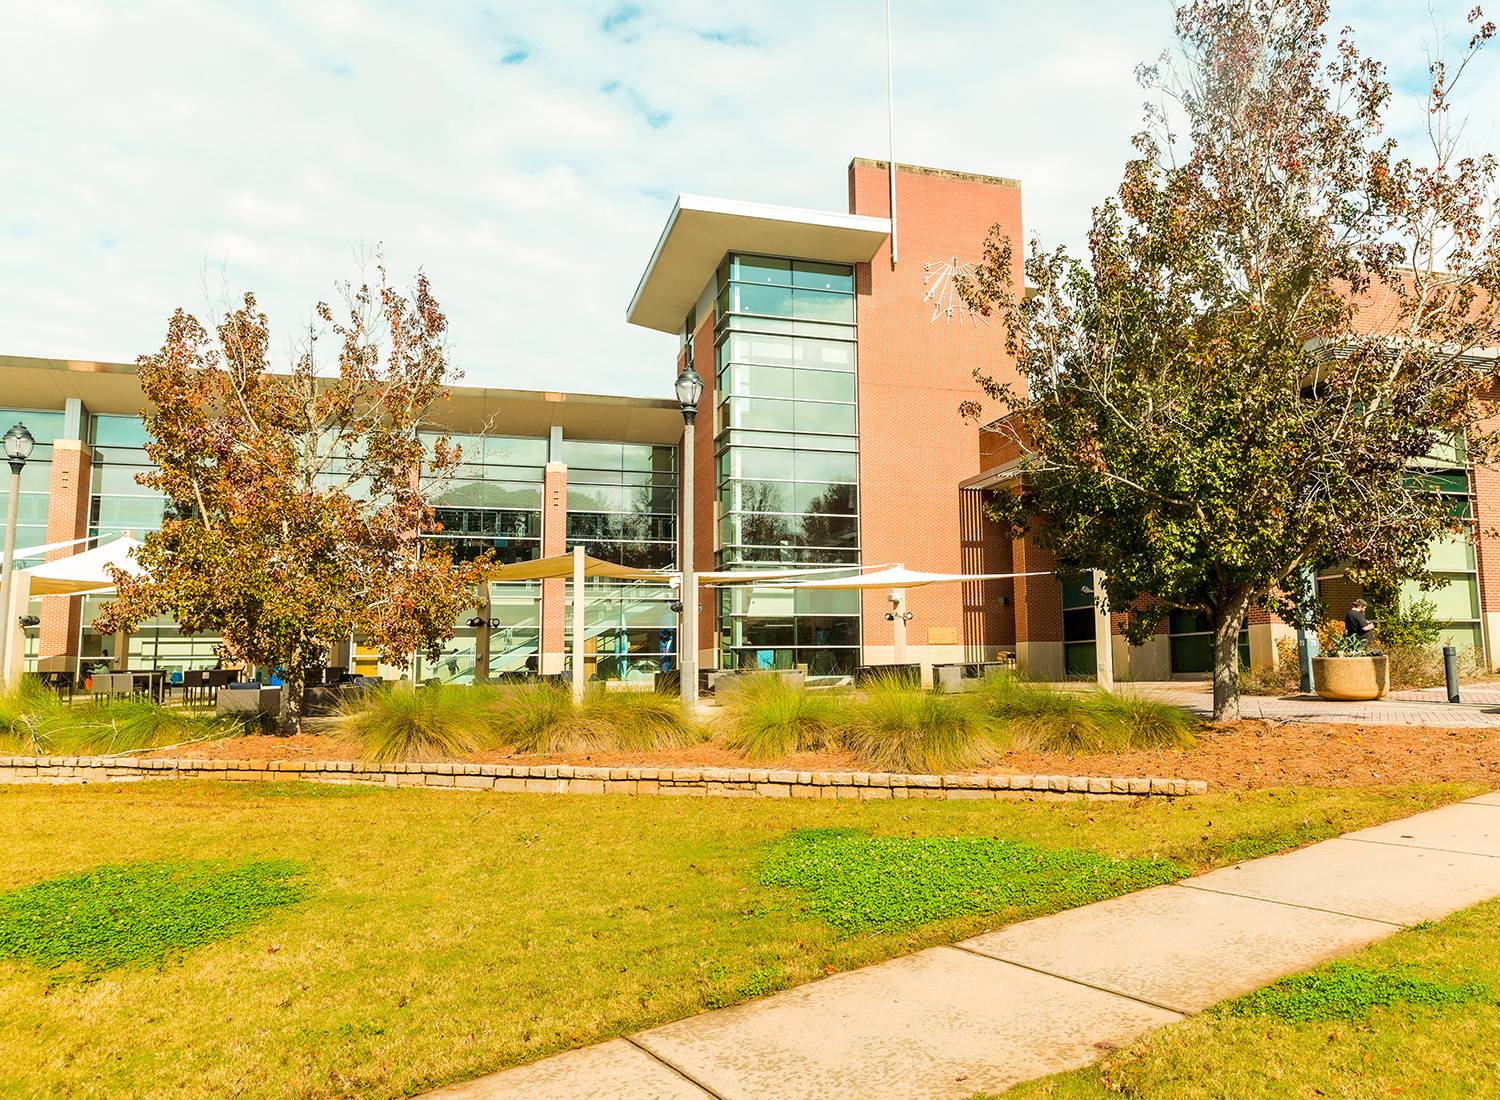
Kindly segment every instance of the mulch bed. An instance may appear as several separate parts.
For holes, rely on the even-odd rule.
[[[1245,789],[1287,786],[1362,786],[1427,782],[1470,782],[1500,788],[1500,730],[1244,721],[1211,728],[1193,750],[1087,755],[1013,752],[985,771],[994,773],[1111,776],[1146,776],[1207,780],[1213,789]],[[607,752],[516,756],[490,750],[464,758],[467,762],[604,766],[695,767],[758,767],[807,771],[861,770],[851,756],[837,753],[806,753],[775,761],[750,762],[720,745],[709,743],[692,748],[651,753]],[[147,756],[201,759],[358,760],[358,747],[340,739],[316,733],[290,737],[250,736],[143,754]]]

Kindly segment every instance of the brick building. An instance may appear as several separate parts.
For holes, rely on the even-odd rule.
[[[992,225],[1022,240],[1021,185],[1012,179],[897,165],[895,235],[888,164],[858,158],[848,166],[848,212],[817,211],[683,195],[673,208],[627,310],[627,322],[679,336],[678,359],[662,364],[662,393],[669,397],[673,371],[690,361],[705,383],[695,430],[695,566],[701,570],[798,565],[868,567],[896,564],[931,572],[1042,574],[909,589],[908,659],[926,664],[989,659],[1008,652],[1038,676],[1093,675],[1098,624],[1088,578],[1057,577],[1047,552],[1030,539],[1011,541],[983,518],[984,493],[1004,487],[1016,465],[997,437],[960,418],[959,402],[978,397],[973,370],[1014,377],[998,326],[967,313],[952,282],[976,260]],[[675,401],[460,387],[432,432],[453,434],[465,446],[465,471],[437,495],[443,537],[461,554],[492,547],[505,562],[550,555],[581,543],[597,556],[665,570],[678,565],[682,419]],[[145,463],[140,391],[131,366],[0,357],[5,425],[23,418],[41,443],[24,476],[19,547],[34,546],[126,530],[142,533],[160,523],[162,502],[133,482]],[[805,667],[817,675],[895,659],[888,594],[757,585],[702,592],[698,632],[702,666]],[[642,679],[676,658],[676,589],[665,584],[596,582],[590,592],[585,648],[589,676]],[[571,617],[563,581],[491,586],[492,613],[501,623],[492,667],[559,671],[568,652]],[[1433,567],[1448,583],[1435,595],[1450,638],[1487,653],[1500,613],[1500,541],[1478,536],[1434,547]],[[1175,615],[1146,647],[1127,647],[1115,616],[1111,641],[1116,676],[1139,679],[1202,675],[1208,667],[1208,626],[1191,615]],[[42,622],[25,637],[28,663],[71,667],[101,659],[110,641],[89,630],[100,597],[50,597],[33,607]],[[164,621],[131,636],[131,660],[181,668],[212,662],[214,639],[186,638]],[[1500,515],[1500,478],[1456,453],[1440,471],[1449,490],[1483,523]],[[437,664],[413,661],[412,675],[462,681],[473,673],[474,633],[461,624],[457,638]],[[1274,661],[1286,626],[1253,614],[1242,645],[1256,665]],[[1351,595],[1332,574],[1319,580],[1334,610]],[[374,670],[355,638],[355,662]]]

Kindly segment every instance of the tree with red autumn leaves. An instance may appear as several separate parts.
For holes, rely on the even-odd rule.
[[[1392,98],[1384,67],[1358,51],[1348,30],[1329,43],[1327,0],[1186,0],[1175,9],[1179,55],[1140,72],[1155,99],[1116,196],[1094,210],[1087,262],[1034,244],[1024,263],[1025,287],[1015,284],[1013,243],[993,234],[978,272],[962,288],[975,309],[1000,314],[1021,385],[979,374],[981,389],[1013,411],[1000,425],[1025,454],[1021,489],[995,497],[992,513],[1020,532],[1036,530],[1066,571],[1104,570],[1113,608],[1130,612],[1127,637],[1143,643],[1172,608],[1202,612],[1214,629],[1214,717],[1238,715],[1238,636],[1247,611],[1258,603],[1295,620],[1314,610],[1300,578],[1336,563],[1371,590],[1388,592],[1408,578],[1425,582],[1431,541],[1470,523],[1420,470],[1427,455],[1466,437],[1470,455],[1488,452],[1500,324],[1500,172],[1495,157],[1464,152],[1453,96],[1464,69],[1497,31],[1475,8],[1458,62],[1431,61],[1425,150],[1406,157],[1383,128]]]
[[[272,372],[269,322],[250,293],[218,322],[213,334],[180,307],[172,316],[161,351],[139,359],[139,380],[150,407],[142,416],[151,439],[145,450],[156,468],[136,478],[168,499],[163,526],[143,540],[140,576],[116,575],[118,597],[102,609],[97,625],[104,632],[127,629],[154,615],[170,615],[189,633],[217,633],[228,656],[283,675],[283,702],[278,728],[287,733],[301,726],[305,670],[325,660],[333,648],[355,634],[390,663],[402,663],[416,650],[437,656],[485,563],[456,564],[447,551],[420,537],[436,528],[429,492],[461,459],[444,437],[428,448],[421,433],[433,405],[447,397],[446,318],[422,275],[409,297],[390,287],[383,266],[375,283],[345,288],[346,319],[321,302],[289,370]],[[319,359],[319,343],[331,336],[339,350],[330,368]]]

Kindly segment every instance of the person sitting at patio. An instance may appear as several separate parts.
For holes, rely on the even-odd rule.
[[[1374,624],[1365,616],[1366,602],[1361,598],[1355,600],[1345,618],[1345,630],[1348,637],[1362,642],[1370,640],[1376,628]]]

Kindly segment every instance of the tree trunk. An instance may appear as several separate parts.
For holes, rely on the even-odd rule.
[[[1213,695],[1213,721],[1237,720],[1240,716],[1239,674],[1239,636],[1244,617],[1249,605],[1249,593],[1236,593],[1217,610],[1213,622],[1214,644]]]
[[[305,662],[299,655],[293,658],[283,671],[283,680],[281,692],[281,706],[277,722],[277,732],[279,736],[290,736],[300,732],[303,713],[305,670]]]

